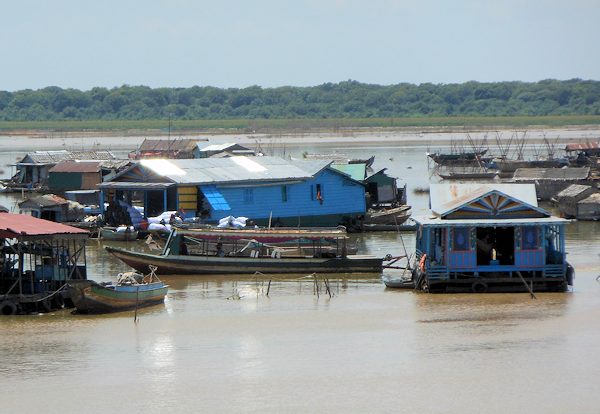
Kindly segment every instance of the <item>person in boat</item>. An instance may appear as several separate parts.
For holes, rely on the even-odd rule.
[[[492,252],[494,249],[494,245],[491,238],[490,234],[486,234],[483,238],[477,238],[477,250],[478,264],[485,265],[489,265],[492,258]]]
[[[223,244],[222,242],[218,242],[216,246],[216,255],[220,257],[222,257],[225,255],[224,252],[223,248]]]

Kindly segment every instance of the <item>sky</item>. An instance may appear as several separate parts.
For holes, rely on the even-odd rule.
[[[55,86],[85,90],[98,86],[110,88],[126,84],[165,87],[213,86],[229,88],[295,86],[311,86],[350,80],[373,84],[424,83],[444,84],[465,82],[532,81],[575,78],[600,80],[600,0],[213,0],[101,0],[0,0],[0,90],[14,91]]]

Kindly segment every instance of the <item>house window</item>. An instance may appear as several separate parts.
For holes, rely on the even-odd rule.
[[[286,185],[285,185],[281,187],[281,190],[282,202],[287,202],[288,200],[288,189]]]
[[[254,200],[253,193],[253,189],[251,188],[244,190],[244,202],[247,204],[252,204]]]
[[[453,251],[470,251],[470,228],[466,227],[458,227],[453,229]]]
[[[324,200],[323,189],[321,184],[316,184],[315,187],[315,199],[319,201],[322,204]]]
[[[538,228],[531,226],[527,226],[522,228],[522,242],[521,246],[522,250],[533,250],[538,249],[539,244],[538,241]]]

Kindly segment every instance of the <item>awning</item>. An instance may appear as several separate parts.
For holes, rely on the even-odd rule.
[[[232,210],[228,203],[223,196],[219,191],[214,185],[200,186],[202,192],[207,200],[213,208],[214,210],[218,210],[223,211]]]
[[[175,183],[165,182],[161,182],[157,183],[153,182],[123,182],[109,181],[98,184],[97,187],[101,189],[130,190],[145,190],[149,191],[156,190],[163,190],[167,188],[175,185]]]

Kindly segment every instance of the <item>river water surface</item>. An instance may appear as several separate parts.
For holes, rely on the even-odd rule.
[[[566,234],[569,259],[576,269],[575,287],[568,293],[539,293],[535,301],[526,294],[458,294],[436,295],[386,289],[377,277],[331,277],[332,295],[315,295],[312,278],[274,278],[267,297],[265,281],[247,277],[163,277],[171,286],[165,305],[141,310],[136,325],[131,312],[102,316],[71,315],[67,310],[44,315],[5,317],[0,319],[0,412],[120,413],[253,412],[296,412],[533,413],[600,413],[600,330],[600,284],[595,280],[600,271],[600,226],[595,223],[571,223]],[[428,185],[426,147],[387,143],[376,147],[300,147],[288,149],[289,153],[338,151],[353,156],[377,155],[375,169],[388,167],[390,174],[408,180],[410,201],[417,215],[427,212],[427,196],[415,196],[410,189]],[[381,255],[402,253],[404,243],[409,251],[414,250],[414,236],[408,232],[352,235],[361,252]],[[127,268],[104,253],[102,243],[91,239],[88,244],[89,278],[108,281]],[[11,163],[24,152],[10,152],[4,144],[0,165]],[[4,196],[0,203],[12,207],[19,196]],[[142,244],[120,243],[131,248],[140,249]]]

